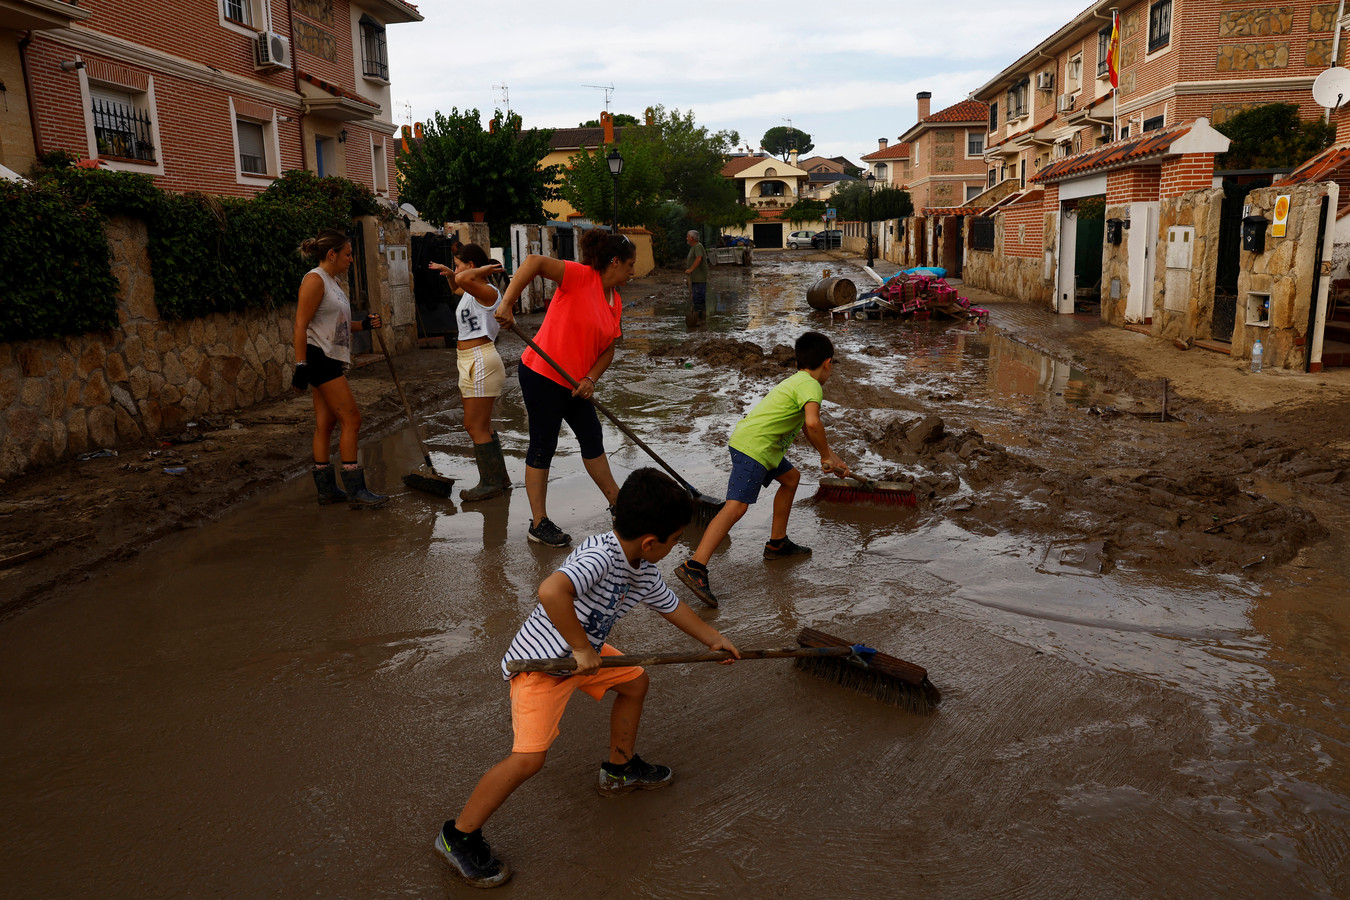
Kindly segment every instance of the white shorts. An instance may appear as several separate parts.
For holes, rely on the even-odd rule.
[[[462,398],[494,398],[501,395],[505,379],[504,365],[493,343],[486,343],[467,349],[457,350],[459,385]]]

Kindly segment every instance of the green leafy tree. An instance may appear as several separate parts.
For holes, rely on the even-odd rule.
[[[874,188],[869,199],[866,182],[854,182],[836,192],[828,203],[836,209],[838,221],[877,221],[885,219],[908,217],[913,214],[913,204],[909,192],[895,188]]]
[[[827,206],[824,201],[813,199],[802,199],[784,212],[782,217],[795,224],[799,224],[808,222],[817,223],[822,221]]]
[[[397,157],[400,197],[414,205],[426,220],[435,223],[470,219],[474,213],[482,213],[489,224],[493,243],[506,243],[510,224],[541,224],[551,217],[543,205],[558,196],[553,184],[560,178],[560,167],[538,165],[548,153],[551,130],[522,131],[519,115],[506,116],[498,109],[491,128],[484,129],[478,109],[453,110],[447,115],[437,111],[431,121],[423,124],[423,138]]]
[[[1214,128],[1232,139],[1229,151],[1216,158],[1216,169],[1255,169],[1296,167],[1330,145],[1335,139],[1335,127],[1320,120],[1301,121],[1297,104],[1272,103],[1242,111]]]
[[[668,110],[659,105],[653,108],[653,124],[633,132],[633,141],[652,145],[655,161],[662,176],[662,197],[680,202],[695,221],[725,225],[745,214],[733,208],[739,205],[735,186],[720,174],[725,158],[741,140],[736,131],[711,131],[696,123],[692,110],[682,115],[678,109]]]
[[[613,115],[613,122],[616,127],[622,127],[642,124],[637,117],[624,113],[618,113]],[[587,128],[601,127],[601,123],[599,119],[592,119],[578,124],[578,127]]]
[[[811,135],[799,129],[782,126],[776,126],[767,130],[761,140],[761,145],[765,151],[787,162],[791,150],[797,150],[802,156],[814,148]]]
[[[657,164],[654,146],[647,141],[637,141],[626,137],[615,145],[624,160],[623,170],[617,180],[618,216],[620,226],[644,225],[650,222],[661,199],[663,178]],[[616,179],[610,173],[607,157],[612,146],[604,144],[593,153],[584,149],[570,158],[565,180],[560,189],[560,196],[576,210],[596,223],[610,223],[615,215]]]

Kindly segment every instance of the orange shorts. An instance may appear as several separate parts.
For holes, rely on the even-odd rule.
[[[593,675],[562,678],[546,673],[520,673],[510,679],[512,722],[514,735],[513,752],[529,753],[547,751],[559,734],[559,724],[564,710],[573,692],[580,689],[599,701],[607,690],[641,676],[645,670],[639,666],[600,668]],[[605,642],[600,651],[601,656],[622,655],[618,649]]]

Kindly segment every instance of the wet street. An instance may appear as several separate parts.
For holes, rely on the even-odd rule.
[[[660,567],[683,600],[743,648],[785,646],[807,625],[925,666],[945,700],[931,716],[909,714],[773,661],[654,667],[637,750],[676,772],[670,790],[602,799],[592,785],[606,747],[608,706],[576,695],[543,772],[517,792],[483,831],[517,875],[500,893],[509,897],[1218,897],[1350,897],[1350,739],[1345,662],[1350,643],[1345,535],[1350,513],[1279,484],[1253,484],[1263,496],[1305,506],[1332,535],[1283,562],[1214,568],[1193,564],[1144,565],[1031,490],[988,490],[961,478],[917,508],[812,503],[819,458],[803,440],[789,453],[804,474],[788,533],[815,551],[810,560],[766,563],[767,495],[744,518],[709,566],[720,609],[703,607],[671,575],[700,534],[695,528]],[[495,419],[516,487],[509,497],[461,508],[400,485],[421,459],[412,431],[398,431],[361,449],[373,487],[397,494],[383,511],[317,507],[307,476],[101,572],[0,626],[0,789],[5,805],[0,851],[7,897],[428,897],[469,894],[430,847],[484,770],[510,751],[509,693],[497,670],[500,656],[563,553],[526,542],[525,419],[513,370]],[[1086,410],[1157,408],[1157,398],[1114,395],[1075,368],[1011,339],[999,322],[1047,313],[996,306],[987,328],[967,323],[832,322],[803,299],[825,267],[865,285],[868,276],[848,263],[807,260],[804,252],[758,255],[754,268],[714,267],[703,353],[687,350],[682,290],[627,287],[624,345],[596,394],[697,489],[724,496],[729,429],[781,376],[714,362],[709,341],[751,341],[767,353],[812,328],[831,335],[839,360],[823,412],[833,447],[859,471],[876,476],[927,474],[887,444],[891,422],[931,414],[1047,471],[1148,469],[1145,458],[1186,448],[1191,424],[1124,415],[1108,423]],[[610,527],[604,504],[566,433],[550,478],[549,515],[576,540]],[[474,485],[472,456],[458,406],[421,412],[437,470]],[[637,609],[610,638],[626,652],[698,649],[657,615]],[[617,479],[652,460],[606,422],[606,444]],[[1168,543],[1163,526],[1141,516],[1138,541]]]

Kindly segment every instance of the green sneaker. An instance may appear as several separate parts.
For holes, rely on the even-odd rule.
[[[435,839],[434,848],[454,869],[457,875],[469,885],[480,888],[492,888],[506,883],[511,877],[512,871],[493,855],[488,844],[482,836],[481,829],[468,834],[459,833],[454,827],[454,821],[447,821]]]

